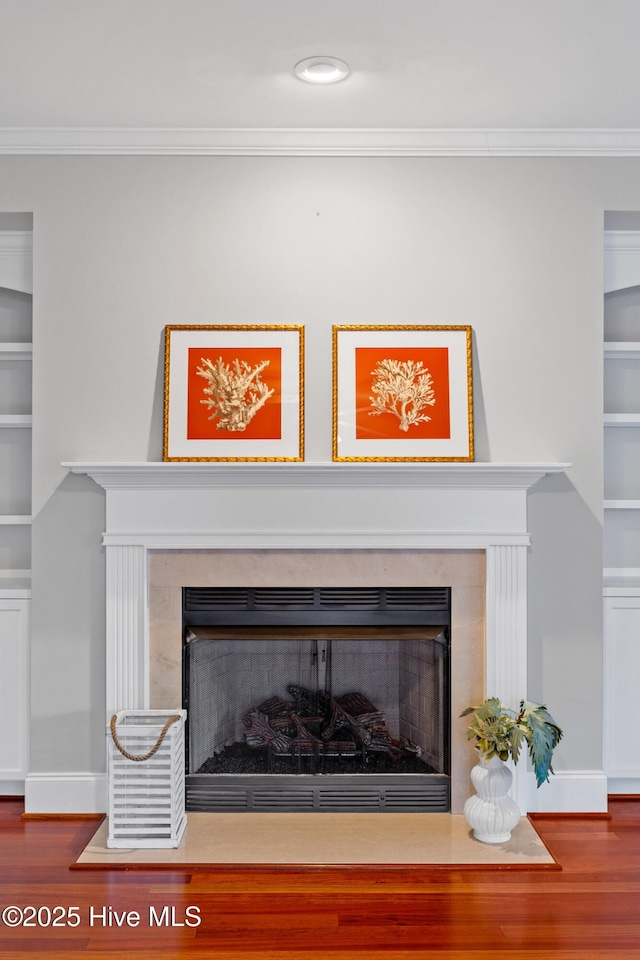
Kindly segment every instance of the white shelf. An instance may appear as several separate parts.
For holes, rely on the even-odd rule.
[[[19,359],[30,360],[32,357],[32,344],[29,342],[0,342],[0,357],[7,357],[11,359]]]
[[[6,600],[21,599],[31,599],[31,581],[29,572],[17,571],[15,576],[5,575],[4,571],[0,575],[0,599]]]
[[[228,488],[249,487],[257,490],[266,487],[291,489],[296,487],[353,488],[399,487],[403,489],[435,487],[442,489],[460,488],[475,489],[527,489],[544,476],[565,472],[571,463],[509,463],[474,461],[470,462],[393,463],[316,463],[312,462],[255,464],[194,462],[62,462],[74,474],[86,474],[106,489],[159,489]]]
[[[617,427],[631,427],[640,426],[640,413],[608,413],[604,415],[603,421],[606,428],[608,426]]]
[[[13,414],[2,414],[0,417],[0,427],[11,428],[30,428],[32,424],[32,415],[25,415],[21,414],[17,415]]]
[[[623,584],[605,585],[603,589],[603,596],[606,598],[617,598],[640,597],[640,577],[638,580]]]
[[[28,599],[31,595],[31,570],[27,569],[11,569],[0,569],[0,598],[5,599]]]
[[[621,568],[613,567],[611,568],[604,568],[603,585],[605,596],[627,596],[636,595],[640,588],[640,568]]]
[[[605,342],[604,347],[604,355],[605,359],[640,359],[640,342]]]
[[[12,526],[25,525],[30,525],[32,521],[32,517],[29,515],[7,514],[0,514],[0,525],[8,525]]]

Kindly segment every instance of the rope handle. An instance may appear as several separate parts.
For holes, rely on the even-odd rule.
[[[150,759],[159,749],[169,729],[172,724],[181,720],[182,718],[181,714],[176,714],[170,717],[165,723],[156,743],[149,752],[143,755],[133,755],[125,750],[118,738],[116,731],[117,716],[115,713],[110,720],[110,728],[113,741],[116,747],[123,756],[131,761],[140,762]]]

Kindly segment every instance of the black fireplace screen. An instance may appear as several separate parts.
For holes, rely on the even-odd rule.
[[[275,775],[335,778],[415,775],[449,775],[449,589],[410,588],[322,590],[184,590],[185,636],[185,705],[187,710],[188,772],[196,786],[247,777],[272,785]]]

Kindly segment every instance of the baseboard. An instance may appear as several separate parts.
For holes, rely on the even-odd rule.
[[[608,788],[606,774],[601,770],[574,770],[572,771],[560,771],[550,776],[550,781],[537,788],[533,772],[529,772],[529,812],[533,814],[538,813],[572,814],[589,813],[606,813],[608,809]]]
[[[25,814],[101,814],[107,810],[107,783],[105,774],[71,773],[30,773],[25,782]],[[549,782],[536,789],[535,778],[532,772],[527,775],[529,800],[528,813],[606,813],[608,799],[607,778],[602,770],[560,771],[551,777]]]
[[[107,783],[105,774],[77,773],[59,773],[30,773],[25,780],[25,814],[104,814],[107,808]]]

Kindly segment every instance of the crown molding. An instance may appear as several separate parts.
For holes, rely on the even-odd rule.
[[[640,284],[640,231],[606,230],[604,238],[604,292],[609,293],[628,288]]]
[[[26,293],[32,293],[32,273],[33,237],[30,231],[0,231],[0,286]]]
[[[605,230],[604,243],[605,253],[618,254],[616,253],[629,254],[640,254],[640,231],[636,230]]]
[[[0,127],[0,155],[207,155],[230,156],[356,156],[421,157],[444,156],[492,157],[629,157],[640,156],[640,129],[514,129],[275,128],[192,128]]]

